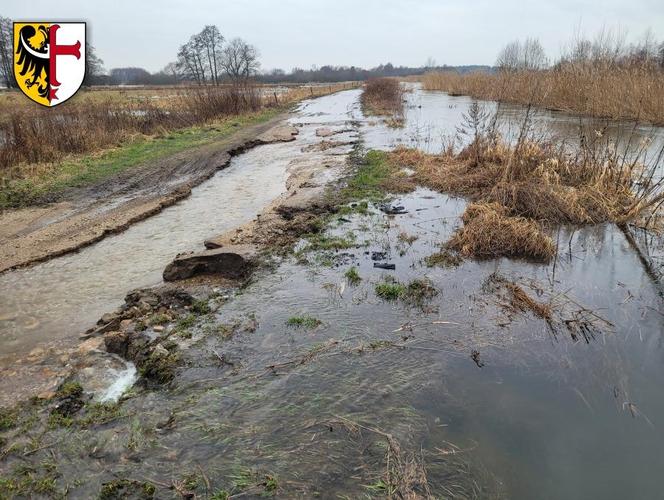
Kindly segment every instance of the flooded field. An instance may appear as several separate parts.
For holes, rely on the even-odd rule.
[[[664,466],[664,437],[658,429],[664,417],[662,336],[664,315],[659,287],[621,231],[609,223],[581,229],[562,227],[555,236],[560,248],[556,260],[548,265],[505,259],[452,261],[431,259],[458,226],[466,201],[421,188],[391,200],[392,212],[374,204],[331,219],[323,238],[335,238],[336,246],[300,241],[294,254],[255,276],[248,286],[230,296],[210,297],[208,311],[191,324],[181,340],[183,364],[171,388],[157,390],[137,389],[129,393],[113,418],[93,428],[51,428],[44,440],[57,444],[57,473],[79,498],[96,497],[100,485],[124,477],[134,486],[149,483],[158,489],[157,498],[180,497],[184,491],[211,498],[228,498],[222,495],[342,498],[384,497],[392,493],[385,474],[419,495],[446,498],[656,498],[662,495],[658,471]],[[358,129],[365,149],[389,149],[401,143],[436,152],[455,131],[471,100],[415,89],[408,96],[405,128],[395,129],[362,115],[356,89],[304,103],[290,121],[302,130],[295,143],[261,146],[234,159],[232,165],[195,190],[190,198],[154,217],[77,254],[0,276],[0,287],[11,303],[3,303],[2,350],[6,355],[47,336],[71,338],[120,301],[127,289],[159,283],[162,266],[177,252],[197,247],[205,238],[250,219],[282,191],[291,160],[316,141],[315,128]],[[513,306],[506,291],[510,282],[552,308],[548,318]],[[575,119],[545,112],[541,123],[558,134],[573,136]],[[506,112],[518,118],[517,107]]]

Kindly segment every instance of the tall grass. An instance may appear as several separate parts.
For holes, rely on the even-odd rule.
[[[498,56],[498,71],[494,73],[477,72],[463,75],[455,72],[440,72],[427,74],[422,79],[424,88],[430,90],[441,90],[457,95],[469,95],[476,98],[541,106],[546,108],[605,118],[637,120],[664,126],[664,46],[649,38],[637,44],[627,45],[623,37],[608,30],[603,30],[593,40],[581,38],[572,41],[557,61],[547,68],[547,58],[537,40],[527,40],[525,44],[514,42],[505,47]],[[526,51],[526,47],[538,47],[536,54]]]
[[[361,97],[362,104],[365,114],[372,115],[387,115],[396,120],[401,120],[403,117],[403,89],[398,80],[391,78],[378,78],[367,81]]]
[[[467,95],[481,99],[523,104],[531,104],[550,109],[585,115],[621,120],[638,120],[664,126],[664,72],[637,67],[609,68],[571,64],[555,69],[489,73],[477,72],[462,75],[455,72],[428,73],[422,77],[423,87],[427,90],[442,90],[454,95]]]

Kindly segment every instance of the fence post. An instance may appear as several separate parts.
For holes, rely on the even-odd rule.
[[[278,99],[276,91],[274,92],[275,104],[278,104]]]

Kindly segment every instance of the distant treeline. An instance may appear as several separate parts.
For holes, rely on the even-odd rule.
[[[277,69],[257,76],[256,80],[268,83],[286,82],[293,83],[322,82],[361,81],[373,78],[386,77],[403,77],[423,74],[430,71],[445,71],[454,70],[460,73],[476,71],[486,71],[490,72],[494,69],[489,66],[474,65],[458,66],[423,66],[417,67],[397,66],[387,63],[371,69],[366,69],[353,66],[329,66],[313,67],[308,70],[295,68],[289,73]]]
[[[430,71],[449,71],[453,70],[461,74],[478,71],[492,72],[494,67],[478,65],[454,66],[416,67],[396,66],[389,63],[370,69],[366,69],[353,66],[334,66],[328,65],[307,69],[295,68],[288,73],[281,69],[277,69],[261,74],[253,75],[256,81],[264,83],[293,83],[363,81],[368,79],[388,76],[403,77],[423,74]],[[113,68],[107,75],[96,75],[94,84],[107,85],[166,85],[182,83],[184,81],[196,82],[196,79],[184,79],[181,74],[163,70],[155,73],[151,73],[141,67],[128,67],[124,68]]]

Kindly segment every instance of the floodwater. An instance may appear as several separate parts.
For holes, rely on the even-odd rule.
[[[213,178],[192,190],[191,196],[156,215],[134,225],[127,230],[84,249],[28,268],[0,274],[0,294],[4,297],[0,304],[0,358],[7,355],[25,353],[43,341],[75,341],[81,333],[94,324],[101,315],[114,309],[122,303],[125,295],[131,289],[159,284],[164,267],[180,252],[202,249],[205,239],[236,227],[252,219],[285,190],[289,164],[301,154],[300,149],[317,142],[314,129],[340,120],[339,116],[316,116],[318,108],[338,109],[345,119],[345,105],[351,96],[330,95],[304,104],[292,120],[306,121],[295,141],[260,146],[233,158],[229,167],[218,172]]]
[[[238,477],[279,478],[278,497],[357,498],[384,494],[379,482],[385,470],[385,432],[399,443],[404,460],[424,461],[431,491],[436,497],[541,499],[630,498],[661,498],[661,471],[664,467],[664,398],[660,397],[664,370],[664,309],[658,288],[623,235],[614,225],[559,229],[559,257],[548,265],[501,259],[477,262],[469,260],[452,267],[428,267],[422,260],[437,251],[458,225],[465,201],[422,189],[394,200],[407,213],[390,217],[375,209],[333,222],[332,235],[353,235],[356,245],[336,252],[305,252],[256,277],[246,289],[215,310],[213,322],[230,326],[252,318],[258,328],[239,331],[230,339],[210,333],[210,323],[196,326],[183,370],[172,389],[140,393],[122,404],[131,416],[95,430],[95,460],[81,461],[80,440],[91,439],[81,432],[58,449],[59,472],[65,477],[86,477],[74,492],[83,497],[96,496],[99,483],[118,476],[145,479],[167,484],[203,470],[212,491],[237,488]],[[359,126],[365,147],[388,149],[404,143],[434,150],[459,123],[463,99],[415,90],[410,96],[405,129],[389,129],[376,120],[362,118],[355,90],[304,103],[292,121],[306,127],[323,123],[340,128]],[[497,275],[520,285],[533,299],[553,304],[553,317],[548,322],[528,312],[510,310],[492,278]],[[164,260],[145,271],[126,275],[119,264],[84,295],[93,299],[108,280],[118,280],[116,302],[128,288],[157,281],[164,262],[179,250],[165,243]],[[392,278],[402,283],[426,279],[438,294],[419,303],[384,301],[375,294],[375,286]],[[255,182],[244,196],[255,196],[262,169],[272,164],[283,145],[262,147],[236,158],[239,177],[255,170]],[[225,200],[224,183],[232,180],[232,166],[198,189],[215,189],[208,199]],[[318,327],[297,329],[285,324],[294,315],[311,315],[323,322]],[[191,236],[187,249],[220,229],[181,228]],[[180,214],[193,197],[132,229]],[[73,289],[84,276],[75,272],[57,275]],[[374,268],[373,251],[397,268],[393,271]],[[38,270],[45,265],[19,272],[43,289]],[[353,287],[343,274],[354,265],[363,281]],[[173,430],[154,432],[159,423],[173,419]],[[48,263],[76,261],[86,251]],[[132,249],[159,257],[147,244]],[[1,286],[7,290],[24,282],[18,278]],[[163,221],[171,232],[184,222]],[[245,210],[248,219],[260,209],[257,204]],[[221,365],[215,353],[221,352],[231,364]],[[198,493],[208,489],[200,479]],[[216,215],[225,218],[228,205]],[[304,140],[316,141],[311,131]],[[187,219],[193,225],[207,221]]]

